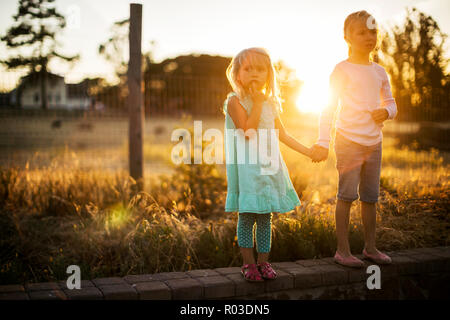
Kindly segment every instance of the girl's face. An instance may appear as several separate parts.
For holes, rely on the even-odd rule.
[[[346,40],[350,43],[352,50],[366,53],[370,53],[376,47],[377,41],[377,28],[369,29],[367,26],[367,24],[360,20],[354,22],[348,36]]]
[[[265,86],[268,80],[268,76],[269,72],[267,65],[258,59],[253,59],[249,56],[247,56],[240,68],[238,74],[238,80],[246,91],[254,84],[256,88],[256,90],[261,91]]]

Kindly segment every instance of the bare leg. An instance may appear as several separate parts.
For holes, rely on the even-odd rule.
[[[253,248],[245,248],[241,247],[240,250],[241,253],[243,258],[243,263],[246,264],[254,264],[255,262],[253,251]]]
[[[337,245],[337,250],[339,254],[343,257],[347,257],[351,255],[351,253],[348,238],[348,231],[350,211],[351,206],[352,202],[340,200],[337,200],[335,218],[336,225]]]
[[[267,262],[269,257],[269,252],[265,253],[258,253],[257,261],[258,263]]]
[[[366,251],[370,254],[377,253],[375,242],[376,236],[376,204],[374,203],[361,202],[361,214],[364,228],[365,246]]]

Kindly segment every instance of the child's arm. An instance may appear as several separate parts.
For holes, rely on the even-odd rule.
[[[330,76],[330,82],[328,96],[328,101],[326,107],[322,111],[319,118],[319,137],[317,143],[312,146],[311,151],[311,157],[314,162],[318,162],[326,160],[328,157],[329,145],[331,138],[331,129],[333,125],[335,119],[335,115],[339,100],[340,93],[344,79],[343,75],[339,73],[338,69],[336,67]]]
[[[394,119],[397,113],[397,106],[395,100],[392,95],[391,88],[388,75],[383,68],[383,77],[382,86],[380,92],[381,108],[374,110],[371,115],[373,119],[377,124],[381,124],[385,121]]]
[[[309,157],[310,157],[311,153],[311,149],[305,146],[299,142],[287,132],[279,116],[277,116],[275,120],[275,129],[279,129],[279,140],[285,144],[292,149]]]
[[[386,119],[390,120],[394,119],[397,114],[397,106],[395,100],[392,95],[391,87],[390,85],[389,78],[386,72],[384,72],[384,79],[383,84],[381,90],[381,106],[385,108],[388,112],[388,118]]]
[[[262,105],[265,98],[263,94],[259,92],[253,92],[252,96],[253,102],[253,106],[249,116],[247,112],[241,104],[236,96],[231,97],[228,106],[228,111],[237,129],[241,129],[245,132],[249,129],[253,129],[257,130],[262,110]],[[244,135],[248,140],[249,136]]]
[[[335,68],[330,76],[330,81],[328,95],[328,101],[325,107],[321,112],[319,119],[319,137],[316,145],[324,148],[329,149],[329,145],[331,138],[331,130],[334,123],[336,110],[338,105],[339,97],[342,86],[344,79],[343,75]]]

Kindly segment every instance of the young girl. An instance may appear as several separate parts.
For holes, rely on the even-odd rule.
[[[234,91],[228,95],[223,107],[223,111],[225,115],[225,146],[227,177],[227,194],[225,212],[238,212],[237,234],[238,242],[243,258],[242,274],[247,281],[263,281],[263,279],[276,279],[276,274],[268,260],[271,244],[271,226],[272,212],[284,213],[293,210],[296,206],[300,205],[300,201],[290,179],[288,171],[279,150],[278,139],[291,148],[305,155],[310,155],[310,150],[287,133],[279,117],[281,107],[278,99],[275,73],[269,55],[265,49],[259,48],[250,48],[242,51],[232,60],[227,70],[227,77]],[[261,159],[261,149],[272,150],[270,158],[276,157],[269,169]],[[256,265],[253,253],[254,238],[253,233],[253,227],[256,222],[256,241],[258,256]],[[245,151],[245,160],[239,157],[239,150]],[[271,139],[278,129],[279,138],[275,135],[275,142]],[[255,161],[251,162],[255,155],[259,155]],[[266,131],[266,140],[261,133]],[[258,146],[253,143],[257,140]]]
[[[382,152],[382,130],[384,120],[393,119],[397,112],[396,103],[392,96],[388,77],[383,67],[371,61],[371,54],[377,44],[378,29],[373,17],[364,10],[350,14],[346,19],[344,25],[344,37],[349,47],[349,58],[337,64],[330,77],[330,100],[327,108],[322,111],[320,118],[318,143],[312,147],[312,158],[314,162],[322,161],[327,159],[330,139],[330,132],[334,119],[335,110],[339,101],[341,107],[336,125],[335,151],[336,155],[336,165],[339,175],[336,211],[337,250],[334,258],[337,263],[352,267],[360,267],[364,266],[363,262],[351,254],[348,239],[348,228],[351,203],[358,198],[358,190],[361,203],[361,212],[365,237],[365,247],[362,255],[378,264],[386,264],[391,263],[391,258],[377,250],[375,243],[376,215],[376,204],[378,200]]]

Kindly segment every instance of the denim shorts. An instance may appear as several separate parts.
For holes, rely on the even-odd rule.
[[[380,177],[382,153],[382,142],[372,146],[365,146],[352,141],[344,137],[337,132],[335,142],[336,165],[339,175],[339,179],[337,199],[351,202],[358,199],[358,193],[360,201],[371,203],[378,202],[380,183]]]

